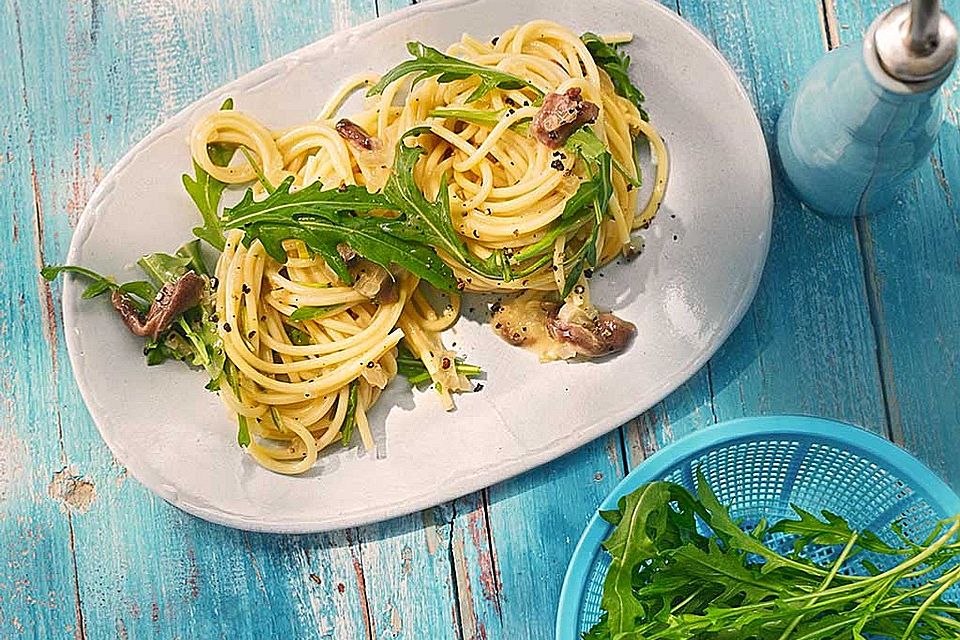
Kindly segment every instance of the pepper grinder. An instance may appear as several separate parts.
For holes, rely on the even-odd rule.
[[[953,69],[957,54],[957,30],[951,19],[941,11],[939,0],[915,0],[888,10],[872,23],[864,42],[832,51],[817,63],[785,105],[778,124],[777,146],[783,170],[795,191],[809,207],[822,214],[834,216],[858,216],[884,210],[930,152],[945,117],[940,88]]]

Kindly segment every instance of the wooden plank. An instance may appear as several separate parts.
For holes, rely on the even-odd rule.
[[[0,40],[8,45],[6,53],[0,60],[0,81],[5,89],[0,95],[0,135],[2,139],[0,162],[0,235],[7,243],[0,262],[4,292],[0,299],[0,395],[3,399],[0,418],[0,554],[0,637],[80,637],[82,623],[77,605],[76,569],[73,558],[75,514],[86,507],[86,486],[70,482],[70,473],[62,473],[56,483],[54,474],[66,468],[61,427],[58,414],[59,390],[54,381],[57,363],[53,356],[56,328],[52,298],[38,276],[37,267],[43,242],[44,208],[38,197],[36,143],[31,133],[35,112],[25,89],[24,70],[31,62],[23,56],[24,26],[31,20],[20,7],[6,2],[0,9]]]
[[[470,508],[459,521],[455,536],[455,551],[463,539],[465,561],[457,566],[458,583],[465,585],[459,594],[465,639],[495,639],[550,638],[563,577],[570,557],[583,529],[599,503],[623,475],[620,433],[616,431],[548,464],[492,487],[487,491],[489,504],[486,522],[480,521],[479,508]]]
[[[834,227],[803,210],[777,179],[778,204],[770,256],[758,296],[747,317],[705,369],[649,413],[625,427],[625,446],[632,466],[640,462],[647,453],[687,433],[725,419],[759,413],[804,412],[844,418],[879,431],[884,423],[873,341],[854,226]],[[552,517],[559,503],[565,514],[580,513],[585,523],[600,497],[570,500],[571,480],[558,477],[553,464],[492,488],[489,518],[502,582],[499,615],[486,617],[487,635],[498,619],[509,632],[502,637],[549,637],[550,622],[543,619],[542,610],[553,610],[564,565],[556,555],[558,538],[576,540],[580,531],[561,516]],[[681,14],[714,40],[744,81],[757,106],[768,140],[787,89],[824,50],[819,19],[819,2],[775,7],[761,2],[680,3]],[[599,458],[583,450],[572,454],[570,477],[583,483]],[[542,549],[539,540],[553,539],[549,552]],[[533,579],[541,586],[531,591]]]
[[[872,299],[873,321],[878,334],[886,404],[893,437],[946,478],[956,489],[960,489],[960,440],[956,437],[960,420],[960,228],[960,208],[956,199],[960,189],[960,82],[956,74],[944,84],[947,119],[928,161],[891,209],[857,221],[866,262],[868,289]],[[861,38],[875,17],[888,7],[888,3],[872,1],[837,5],[840,43],[851,43]],[[948,0],[943,8],[955,18],[960,17],[960,1]]]
[[[363,637],[369,633],[363,566],[355,532],[305,537],[250,535],[204,523],[168,506],[125,477],[97,436],[71,379],[61,339],[56,342],[57,384],[34,384],[35,389],[61,389],[61,417],[66,429],[67,460],[96,487],[97,497],[86,514],[75,517],[80,589],[89,637]],[[105,6],[74,2],[62,12],[56,2],[44,11],[49,20],[31,21],[24,39],[34,64],[27,69],[28,94],[42,120],[36,127],[39,198],[48,215],[44,218],[44,253],[53,260],[64,255],[73,223],[97,180],[126,148],[153,126],[195,97],[271,57],[315,39],[325,29],[372,17],[373,3],[341,3],[298,6],[299,13],[280,13],[268,4],[200,3],[174,11],[162,3]],[[37,569],[26,576],[39,582],[58,571]],[[46,479],[57,464],[37,464]],[[67,45],[49,52],[50,42]],[[35,270],[36,259],[22,263]]]
[[[855,226],[851,221],[836,223],[820,219],[798,204],[775,169],[776,212],[769,257],[757,296],[743,321],[702,372],[713,397],[713,421],[705,420],[704,404],[695,396],[689,408],[674,406],[670,424],[656,424],[659,445],[710,423],[747,415],[785,413],[815,414],[850,421],[881,433],[885,424],[873,335]],[[773,142],[777,116],[791,86],[796,86],[805,71],[826,51],[819,2],[780,4],[756,1],[706,3],[680,2],[681,14],[711,38],[739,74],[756,106],[769,145]],[[630,434],[629,441],[638,442],[638,436]]]
[[[460,638],[460,627],[451,551],[453,542],[451,536],[456,515],[453,504],[445,504],[436,508],[363,528],[358,533],[361,544],[363,566],[367,576],[368,606],[372,637],[379,638],[437,639]],[[409,5],[404,0],[376,0],[376,13],[380,17]]]

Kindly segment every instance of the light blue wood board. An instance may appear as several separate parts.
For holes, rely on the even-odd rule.
[[[883,366],[885,396],[893,437],[938,471],[956,489],[960,489],[960,273],[960,111],[960,76],[956,71],[943,87],[948,116],[936,147],[916,177],[890,210],[874,214],[857,224],[867,266],[867,281],[872,303],[872,317],[880,338],[879,358]],[[889,6],[883,2],[840,3],[835,10],[840,44],[860,40],[874,18]],[[956,19],[960,19],[960,1],[947,0],[943,8]]]
[[[815,414],[850,421],[880,433],[885,429],[874,340],[863,281],[863,267],[853,222],[825,222],[797,204],[775,170],[776,211],[770,253],[757,297],[743,322],[708,365],[716,420],[769,413],[796,413]],[[769,147],[781,107],[790,89],[826,50],[820,2],[782,3],[724,1],[709,3],[681,3],[683,16],[708,33],[742,78],[757,107]]]
[[[850,420],[879,431],[884,427],[879,381],[856,236],[852,222],[837,229],[802,211],[778,182],[776,218],[770,256],[758,296],[742,324],[705,369],[649,413],[627,425],[624,443],[633,466],[647,453],[687,433],[725,419],[759,413],[814,413]],[[596,442],[563,461],[576,466],[572,481],[541,482],[558,462],[490,488],[490,517],[502,583],[501,604],[483,623],[489,637],[518,638],[549,638],[549,623],[543,612],[554,611],[565,563],[555,559],[558,548],[568,552],[580,534],[574,523],[588,518],[595,509],[581,500],[570,501],[558,516],[555,511],[571,492],[604,465],[601,449]],[[749,2],[680,3],[680,13],[712,39],[736,69],[756,104],[768,139],[790,80],[795,79],[825,51],[818,2],[775,6],[759,1]],[[497,537],[500,531],[510,531],[506,542]],[[533,579],[541,586],[530,589]],[[760,56],[760,52],[783,52]]]
[[[34,147],[40,143],[30,134],[36,115],[27,97],[18,52],[22,42],[22,13],[8,3],[0,7],[0,38],[9,52],[0,59],[0,133],[2,140],[0,167],[0,235],[7,244],[0,258],[0,278],[4,284],[0,307],[0,397],[3,401],[0,420],[0,636],[44,638],[68,636],[78,628],[75,566],[72,561],[73,516],[62,503],[47,495],[53,474],[66,466],[58,407],[60,401],[54,380],[56,364],[52,358],[57,341],[52,298],[38,292],[37,261],[38,225],[43,222],[37,208]]]

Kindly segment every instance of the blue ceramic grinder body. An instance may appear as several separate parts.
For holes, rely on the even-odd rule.
[[[892,203],[898,191],[929,154],[945,117],[940,88],[955,64],[958,34],[950,19],[939,11],[939,2],[914,0],[914,5],[900,5],[883,14],[873,24],[863,42],[833,51],[818,62],[787,102],[779,120],[777,142],[782,168],[794,190],[811,208],[825,215],[852,216],[878,212]]]

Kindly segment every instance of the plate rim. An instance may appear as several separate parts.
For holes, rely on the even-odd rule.
[[[65,278],[61,301],[65,337],[72,373],[88,412],[111,453],[141,484],[173,506],[210,522],[244,530],[281,533],[315,533],[371,524],[415,512],[463,496],[537,467],[562,456],[609,432],[655,405],[700,370],[739,325],[756,295],[769,251],[774,205],[773,180],[769,149],[755,108],[746,89],[731,65],[713,43],[689,22],[653,0],[625,0],[659,12],[702,44],[705,52],[714,59],[750,115],[746,126],[751,135],[750,143],[758,147],[757,170],[759,181],[765,184],[766,223],[752,270],[728,322],[690,364],[652,385],[654,401],[638,404],[613,414],[606,414],[586,429],[558,439],[552,445],[488,468],[482,476],[471,477],[456,485],[423,494],[356,516],[336,516],[294,521],[254,518],[194,503],[164,489],[159,482],[147,482],[137,469],[130,468],[118,453],[120,449],[104,424],[106,418],[93,409],[93,391],[80,373],[82,357],[78,334],[77,310],[80,287],[73,278]],[[98,209],[111,190],[115,177],[148,146],[177,127],[180,120],[200,105],[216,97],[269,78],[273,72],[295,63],[312,51],[369,34],[386,25],[414,19],[422,14],[444,11],[468,5],[481,4],[487,0],[435,0],[425,4],[413,5],[367,22],[335,32],[265,63],[214,89],[186,105],[150,131],[115,163],[96,187],[85,207],[74,230],[66,260],[73,264],[100,216]]]
[[[775,415],[743,417],[716,423],[681,438],[657,451],[620,480],[597,506],[577,542],[565,572],[558,601],[555,628],[555,640],[579,640],[579,614],[588,575],[603,540],[613,527],[599,516],[599,511],[615,509],[619,498],[645,483],[661,478],[667,469],[679,459],[689,459],[706,448],[739,440],[758,433],[788,437],[794,435],[815,436],[826,442],[849,450],[864,452],[887,464],[886,468],[897,470],[908,468],[921,489],[916,491],[928,494],[929,502],[946,505],[955,512],[960,512],[960,496],[932,469],[901,446],[852,422],[804,414]]]

